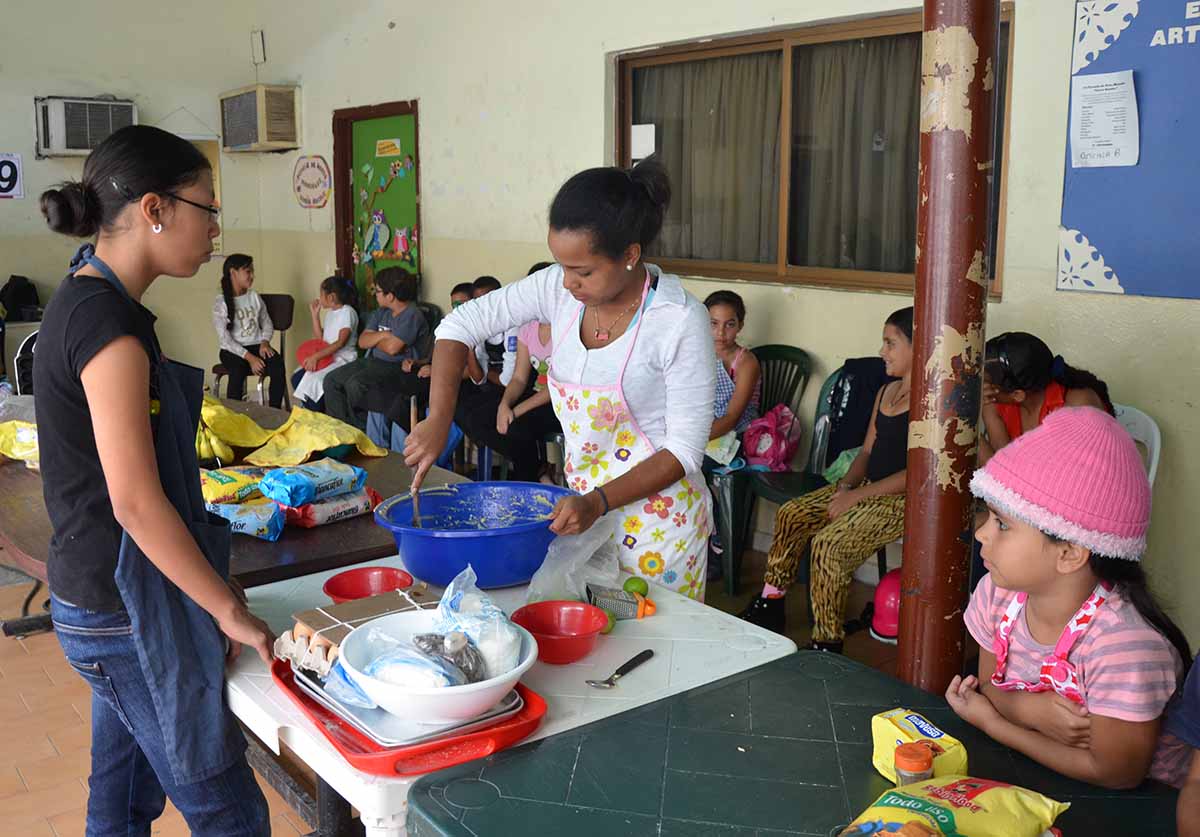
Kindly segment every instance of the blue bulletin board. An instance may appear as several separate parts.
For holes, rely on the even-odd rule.
[[[1200,0],[1077,0],[1072,76],[1132,71],[1136,92],[1140,152],[1136,166],[1073,169],[1069,126],[1059,250],[1058,289],[1182,298],[1200,298]]]

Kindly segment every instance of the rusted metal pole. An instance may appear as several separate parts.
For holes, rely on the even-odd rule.
[[[925,0],[922,57],[919,184],[913,372],[911,398],[898,673],[903,680],[928,691],[942,691],[962,666],[964,634],[963,621],[972,537],[972,504],[967,486],[976,460],[987,285],[991,270],[987,264],[1000,2],[996,0]]]

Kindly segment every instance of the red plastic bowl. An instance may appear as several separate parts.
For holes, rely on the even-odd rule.
[[[414,582],[413,577],[405,571],[389,567],[376,566],[352,569],[338,574],[328,579],[323,586],[323,591],[336,604],[367,597],[395,590],[408,589]]]
[[[586,603],[571,601],[544,601],[527,605],[515,611],[511,617],[512,621],[529,631],[536,638],[538,645],[538,660],[552,664],[566,664],[576,662],[589,654],[595,646],[600,632],[608,624],[608,617],[605,611]]]

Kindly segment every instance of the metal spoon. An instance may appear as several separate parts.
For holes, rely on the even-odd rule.
[[[419,505],[419,487],[415,485],[411,487],[412,507],[413,511],[412,516],[412,525],[416,528],[421,528]],[[415,431],[418,421],[418,399],[416,395],[413,395],[410,400],[410,432]]]
[[[653,650],[648,649],[641,652],[620,667],[608,678],[604,680],[596,680],[590,679],[586,680],[587,685],[601,689],[610,689],[615,687],[617,681],[654,656]]]

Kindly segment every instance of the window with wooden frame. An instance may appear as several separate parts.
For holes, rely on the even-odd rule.
[[[914,284],[922,15],[905,14],[637,52],[618,59],[617,155],[625,167],[650,144],[670,173],[674,194],[661,237],[650,255],[666,270],[680,274],[861,289],[910,291]],[[989,265],[993,265],[992,295],[1000,292],[1009,103],[1011,97],[1012,5],[1003,7],[996,87],[1001,96],[997,110]],[[636,125],[640,142],[631,142]]]

